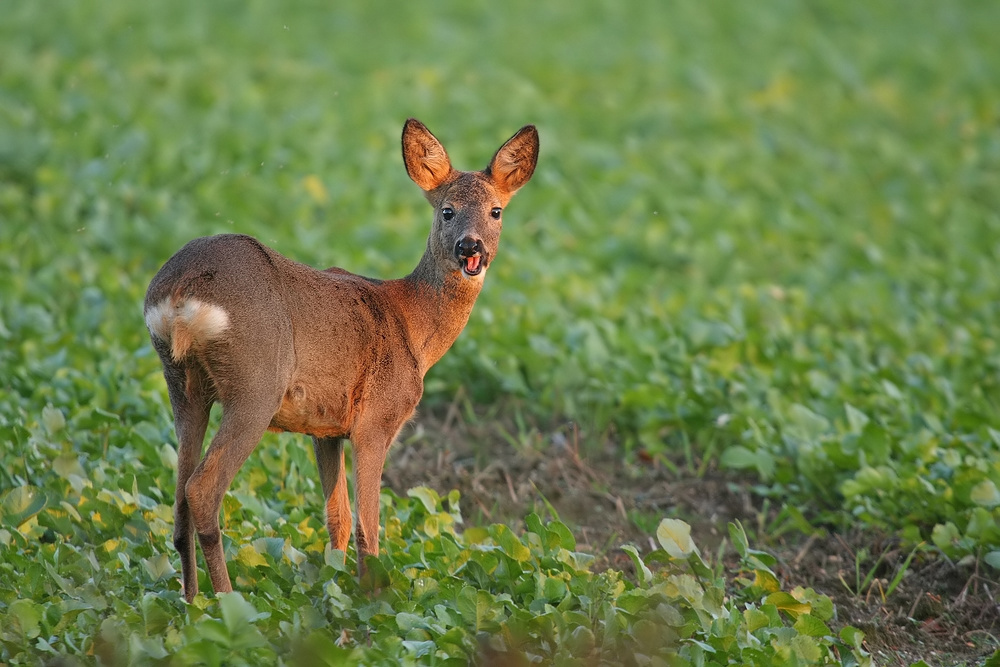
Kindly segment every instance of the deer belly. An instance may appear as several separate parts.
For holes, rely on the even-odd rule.
[[[307,434],[319,437],[332,437],[346,435],[348,431],[349,418],[346,397],[333,397],[311,392],[309,388],[303,385],[295,384],[286,391],[278,411],[271,420],[269,431],[284,431]]]

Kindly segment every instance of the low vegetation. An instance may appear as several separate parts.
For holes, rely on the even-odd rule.
[[[427,8],[360,3],[321,9],[272,4],[14,3],[0,29],[0,662],[32,665],[55,657],[86,663],[298,664],[297,659],[424,664],[523,661],[653,664],[870,664],[864,632],[847,624],[827,592],[793,584],[763,548],[781,535],[886,535],[903,556],[888,574],[866,557],[846,566],[842,589],[869,596],[875,580],[889,599],[917,565],[942,562],[964,577],[966,589],[995,591],[1000,557],[1000,272],[1000,141],[996,3],[760,3],[712,7],[694,3],[531,3],[515,0],[501,8],[448,2]],[[678,481],[735,473],[770,511],[730,523],[719,551],[699,553],[686,531],[699,517],[631,515],[648,539],[623,547],[627,566],[597,567],[555,505],[533,514],[479,520],[448,487],[383,493],[384,551],[361,582],[353,555],[329,551],[311,448],[293,437],[269,435],[240,474],[224,504],[226,547],[237,593],[183,603],[171,545],[174,439],[164,384],[143,327],[140,302],[149,279],[172,252],[194,235],[243,231],[304,262],[388,278],[407,273],[422,252],[430,217],[398,159],[398,129],[408,116],[420,117],[450,147],[459,168],[484,167],[494,146],[526,122],[538,124],[543,150],[534,181],[509,206],[503,246],[466,332],[428,377],[425,406],[505,407],[515,451],[544,450],[549,441],[518,435],[572,421],[584,457],[611,449],[635,479],[654,469]],[[983,659],[997,642],[975,640],[980,647],[955,661]]]

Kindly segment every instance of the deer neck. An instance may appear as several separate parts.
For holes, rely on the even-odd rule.
[[[474,279],[468,278],[450,262],[434,256],[430,244],[412,274],[393,282],[392,289],[400,292],[403,315],[408,332],[410,347],[424,373],[444,355],[458,337],[467,322],[482,286],[482,278]]]

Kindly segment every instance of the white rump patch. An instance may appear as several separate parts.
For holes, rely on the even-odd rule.
[[[196,338],[212,339],[222,333],[229,326],[229,318],[227,312],[217,305],[204,303],[193,299],[182,303],[180,317],[186,320],[189,328]]]
[[[168,297],[152,307],[145,314],[145,323],[151,334],[165,341],[171,341],[179,327],[195,341],[203,342],[218,337],[229,325],[229,317],[226,311],[219,306],[203,302],[193,298],[182,301],[176,304]]]

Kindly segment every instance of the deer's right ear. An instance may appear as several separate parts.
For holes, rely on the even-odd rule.
[[[445,148],[429,130],[418,120],[411,118],[406,121],[402,135],[402,152],[405,165],[410,178],[425,192],[430,192],[446,182],[452,174],[453,169]]]

